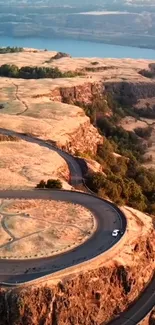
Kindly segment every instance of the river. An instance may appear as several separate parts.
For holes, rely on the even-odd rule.
[[[98,57],[109,58],[107,57],[116,58],[132,58],[139,59],[137,58],[148,59],[155,59],[155,50],[147,49],[143,49],[136,47],[121,46],[117,45],[112,45],[101,43],[86,41],[67,39],[50,39],[41,37],[39,38],[35,37],[31,38],[19,38],[0,36],[0,47],[5,46],[17,46],[34,48],[39,49],[43,49],[59,51],[68,53],[74,57]]]

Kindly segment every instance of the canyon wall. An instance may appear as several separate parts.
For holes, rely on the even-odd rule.
[[[84,104],[91,104],[95,98],[99,96],[103,96],[105,92],[105,88],[103,83],[101,81],[97,82],[87,82],[73,86],[65,87],[60,87],[53,89],[50,95],[50,98],[55,101],[59,101],[70,104],[80,103],[81,105]]]
[[[51,91],[50,98],[55,101],[60,101],[65,103],[76,104],[76,103],[81,105],[84,104],[88,104],[92,103],[94,99],[99,97],[102,98],[104,97],[106,93],[110,93],[115,99],[120,101],[124,104],[136,104],[138,100],[143,99],[151,98],[155,97],[155,82],[151,80],[145,78],[145,81],[140,81],[132,80],[124,81],[120,80],[106,81],[101,80],[97,82],[87,82],[80,85],[73,86],[69,87],[60,87]]]

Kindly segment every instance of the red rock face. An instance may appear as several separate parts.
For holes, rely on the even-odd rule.
[[[50,95],[52,100],[56,101],[60,101],[62,102],[71,104],[78,103],[81,105],[84,104],[91,104],[96,96],[103,96],[104,92],[104,87],[103,83],[99,82],[100,83],[91,83],[87,82],[89,83],[84,83],[84,84],[71,87],[62,87],[52,90],[51,95]]]
[[[40,324],[51,325],[80,325],[78,324],[88,325],[93,324],[98,325],[102,322],[107,323],[110,319],[115,317],[119,312],[125,310],[137,297],[147,282],[152,276],[154,269],[154,254],[152,245],[154,234],[152,231],[147,238],[140,238],[138,242],[138,249],[134,252],[135,256],[135,261],[132,267],[128,264],[122,265],[116,263],[108,267],[102,266],[92,270],[86,271],[62,278],[58,283],[52,285],[47,282],[26,287],[17,289],[5,289],[1,288],[0,295],[0,325],[36,325]],[[152,313],[148,324],[154,325],[154,317]]]

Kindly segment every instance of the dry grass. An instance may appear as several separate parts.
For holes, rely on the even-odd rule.
[[[71,58],[67,57],[56,60],[50,62],[52,63],[44,63],[54,56],[58,52],[50,51],[41,51],[35,49],[36,53],[32,53],[33,49],[26,49],[26,51],[18,53],[6,54],[1,54],[1,64],[14,64],[19,66],[17,67],[28,66],[40,66],[59,67],[60,70],[65,71],[71,70],[74,71],[78,69],[85,69],[86,67],[93,68],[95,67],[91,64],[94,60],[98,62],[97,68],[102,67],[108,67],[108,70],[103,71],[95,73],[87,73],[94,76],[97,75],[101,75],[108,79],[115,78],[113,77],[122,78],[126,78],[132,77],[138,80],[145,78],[141,76],[136,72],[143,69],[148,69],[148,64],[155,61],[141,59],[137,60],[131,59],[114,59],[108,58],[104,59],[98,58]]]
[[[64,104],[59,102],[54,102],[51,100],[52,94],[52,90],[61,85],[70,86],[74,85],[78,82],[72,79],[67,81],[56,79],[55,81],[47,79],[39,80],[23,80],[19,79],[15,80],[10,79],[0,78],[1,82],[0,101],[3,104],[4,108],[0,110],[0,127],[21,132],[30,133],[42,138],[54,140],[60,142],[63,144],[70,140],[70,135],[78,129],[81,125],[88,121],[88,119],[81,108],[71,105]]]
[[[10,201],[4,200],[1,209],[1,214],[5,214],[5,225],[15,238],[15,241],[0,248],[0,256],[7,258],[25,258],[30,257],[32,258],[42,256],[49,256],[72,248],[85,241],[95,229],[94,219],[91,213],[81,206],[62,202],[36,200],[12,200]],[[0,231],[1,235],[0,240],[0,245],[7,242],[7,237],[1,225]]]
[[[67,176],[69,172],[66,162],[55,152],[44,147],[42,147],[37,144],[32,144],[21,140],[20,142],[0,142],[0,189],[17,189],[29,187],[35,187],[38,182],[42,179],[56,178],[58,177]]]

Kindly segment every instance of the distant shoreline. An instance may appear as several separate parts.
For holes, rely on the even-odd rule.
[[[68,40],[86,42],[96,43],[99,44],[112,45],[124,47],[130,47],[142,49],[154,50],[155,52],[155,45],[151,47],[152,46],[142,45],[135,45],[128,40],[126,41],[129,43],[123,42],[109,41],[109,42],[106,40],[98,39],[92,36],[92,34],[90,38],[86,36],[86,37],[83,35],[80,36],[82,37],[66,36],[54,36],[40,35],[42,36],[37,35],[33,35],[29,36],[25,35],[24,36],[12,35],[14,36],[6,35],[0,35],[0,44],[1,42],[1,37],[6,38],[19,39],[23,40],[21,39],[45,39],[53,41],[57,40],[61,41],[64,40]]]
[[[40,36],[32,37],[20,37],[16,36],[12,37],[4,36],[0,35],[0,47],[8,47],[6,46],[15,47],[13,46],[28,48],[33,48],[45,50],[61,52],[68,53],[73,57],[80,57],[85,58],[83,57],[114,58],[125,58],[142,59],[146,59],[155,60],[155,49],[150,49],[143,46],[143,47],[130,46],[129,44],[124,45],[109,43],[103,41],[91,39],[92,40],[77,39],[69,37],[46,37]]]

